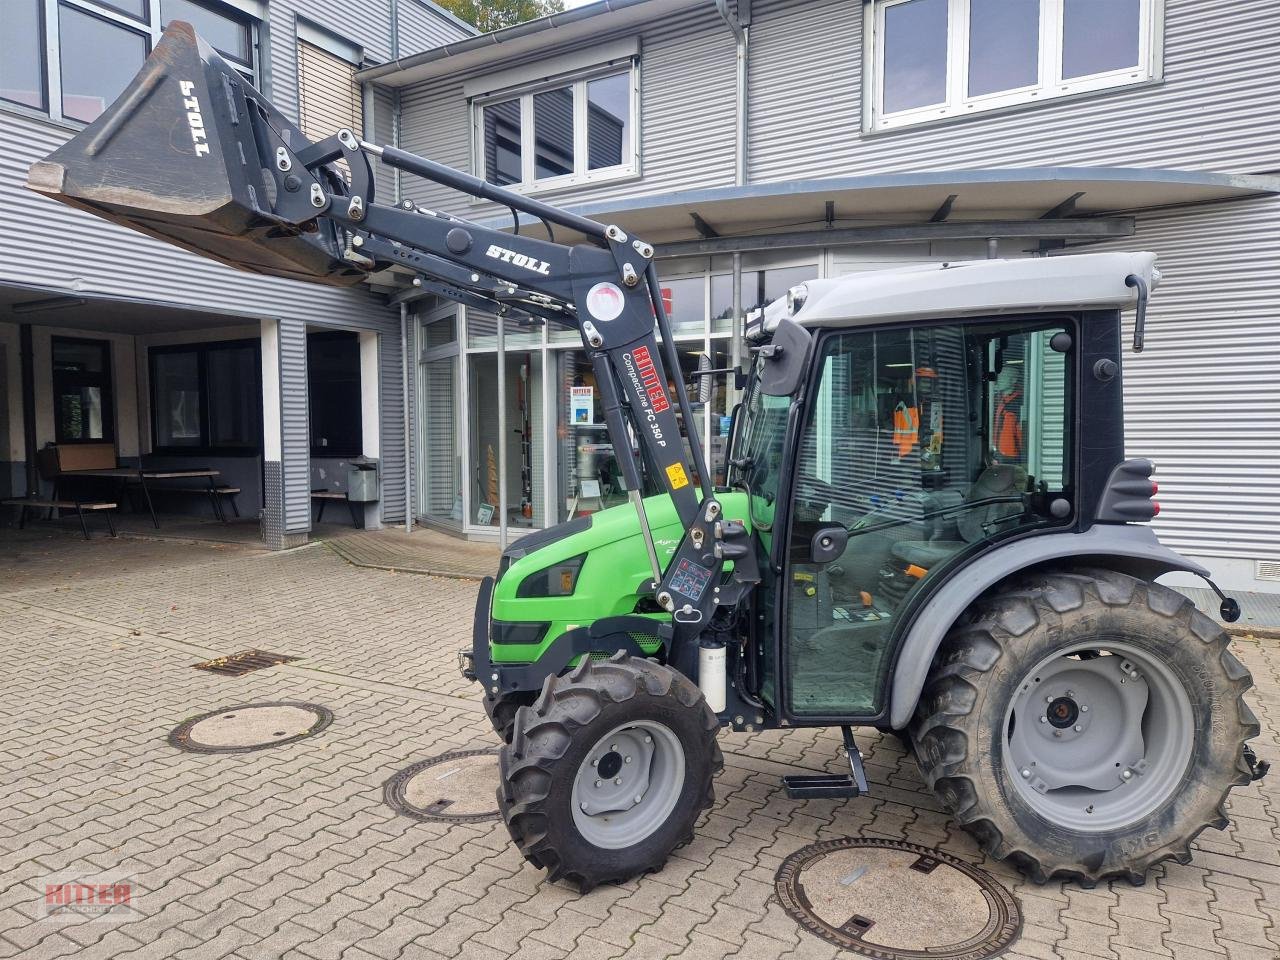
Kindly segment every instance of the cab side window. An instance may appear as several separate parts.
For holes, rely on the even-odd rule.
[[[1053,348],[1064,324],[1039,320],[1020,323],[979,323],[840,333],[826,338],[820,356],[821,380],[807,412],[794,476],[786,619],[789,702],[796,714],[872,716],[880,712],[893,626],[912,594],[962,552],[1027,527],[1052,523],[1046,503],[1064,489],[1068,476],[1067,355]],[[837,526],[848,531],[848,544],[840,558],[813,563],[813,539],[820,530]]]

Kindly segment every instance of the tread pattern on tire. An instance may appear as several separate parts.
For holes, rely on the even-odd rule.
[[[976,603],[951,631],[936,656],[910,728],[918,764],[927,785],[992,858],[1010,860],[1039,882],[1062,876],[1088,886],[1117,875],[1142,884],[1149,869],[1163,860],[1190,861],[1190,843],[1207,827],[1226,828],[1226,797],[1233,786],[1249,783],[1251,774],[1242,749],[1245,742],[1260,732],[1258,721],[1242,697],[1253,683],[1247,669],[1228,649],[1229,636],[1184,596],[1168,588],[1107,569],[1078,567],[1029,573],[1014,579]],[[1009,648],[1042,624],[1091,604],[1104,608],[1141,607],[1141,614],[1181,621],[1190,634],[1208,647],[1204,660],[1217,666],[1228,692],[1222,696],[1227,723],[1234,713],[1236,749],[1235,776],[1198,807],[1196,815],[1177,836],[1168,836],[1123,862],[1105,854],[1074,860],[1057,858],[1020,832],[1017,823],[983,792],[974,742],[980,734],[973,714],[982,688],[1000,669],[1017,669],[1018,661]]]
[[[547,869],[550,880],[564,879],[577,884],[583,894],[601,883],[622,882],[637,874],[660,870],[673,850],[691,841],[696,820],[714,801],[714,776],[723,769],[723,758],[717,740],[720,724],[695,684],[677,671],[651,660],[635,658],[620,651],[606,661],[585,658],[565,676],[549,676],[535,702],[519,709],[511,742],[500,751],[498,801],[505,822],[520,851],[533,866]],[[642,865],[623,876],[603,860],[592,864],[570,864],[555,846],[548,829],[548,820],[558,812],[548,809],[552,767],[564,756],[578,731],[596,719],[607,704],[628,702],[641,693],[651,698],[673,697],[682,707],[700,711],[706,749],[711,753],[711,775],[694,809],[672,814],[684,817],[684,828],[675,843],[666,848],[655,844]],[[558,811],[560,816],[570,815],[570,811]]]

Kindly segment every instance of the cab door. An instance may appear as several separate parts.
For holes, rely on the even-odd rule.
[[[1065,522],[1048,516],[1047,503],[1068,488],[1070,319],[956,323],[828,333],[818,346],[816,371],[794,455],[777,635],[783,712],[798,721],[875,720],[885,713],[887,684],[900,622],[910,602],[996,539]]]

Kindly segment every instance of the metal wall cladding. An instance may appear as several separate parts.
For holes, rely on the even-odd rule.
[[[1276,304],[1280,302],[1280,277],[1275,254],[1275,238],[1280,232],[1280,199],[1226,202],[1139,219],[1136,237],[1091,247],[1087,250],[1138,249],[1156,252],[1163,279],[1150,298],[1144,352],[1131,353],[1133,312],[1126,311],[1124,369],[1127,455],[1149,457],[1157,463],[1161,513],[1153,524],[1165,544],[1195,555],[1280,559],[1280,356],[1280,325],[1276,321]]]
[[[380,383],[380,458],[381,514],[384,523],[404,522],[407,492],[406,449],[404,430],[404,418],[409,415],[404,398],[404,378],[403,351],[398,322],[395,330],[381,334],[378,339],[378,363]]]
[[[649,25],[641,31],[640,177],[537,194],[553,203],[574,203],[618,197],[634,197],[679,190],[733,185],[734,179],[735,105],[735,45],[733,37],[710,3]],[[470,111],[461,83],[474,73],[424,82],[405,88],[402,93],[401,146],[407,150],[468,171],[473,170]],[[424,206],[477,220],[501,215],[506,211],[490,203],[472,202],[456,192],[410,176],[402,177],[402,195]],[[628,31],[598,35],[589,44],[557,49],[558,54],[635,34]]]
[[[398,49],[392,54],[396,57],[402,58],[473,35],[471,31],[465,29],[419,0],[399,0],[397,7],[397,29]]]
[[[372,117],[366,119],[369,138],[379,145],[396,145],[395,92],[389,89],[375,84],[372,86],[373,96],[373,106]],[[370,158],[373,168],[377,202],[392,203],[398,200],[398,178],[396,169],[382,163],[375,158]]]
[[[281,450],[283,530],[285,534],[309,531],[311,527],[310,476],[310,442],[308,404],[307,324],[299,320],[281,320],[278,325],[278,350],[280,381]]]
[[[1273,120],[1280,109],[1280,85],[1274,82],[1280,27],[1273,0],[1246,0],[1225,4],[1193,0],[1166,0],[1163,81],[954,120],[930,123],[867,136],[862,130],[863,4],[844,0],[761,0],[755,4],[751,38],[750,174],[753,181],[777,181],[815,177],[909,171],[1028,166],[1118,166],[1208,169],[1220,172],[1253,172],[1274,167],[1280,128]]]

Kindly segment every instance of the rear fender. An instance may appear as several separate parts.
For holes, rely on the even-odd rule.
[[[1208,569],[1160,544],[1150,527],[1118,524],[1096,524],[1084,533],[1057,533],[1034,536],[995,549],[956,571],[917,613],[899,650],[893,675],[890,705],[890,725],[896,729],[905,728],[912,716],[936,652],[953,625],[974,600],[996,584],[1021,571],[1056,560],[1083,560],[1145,578],[1152,578],[1177,569],[1208,577]]]

